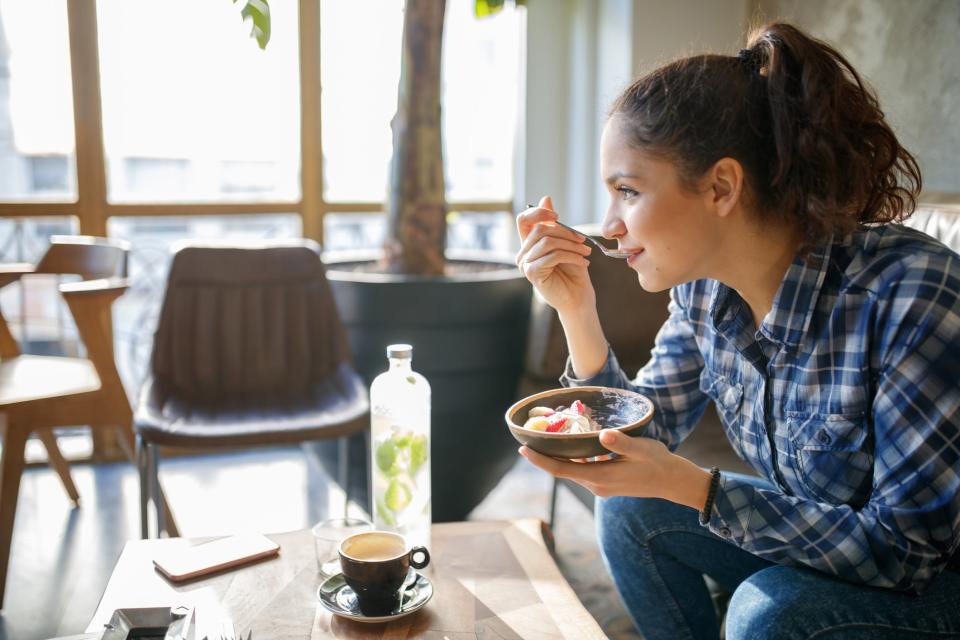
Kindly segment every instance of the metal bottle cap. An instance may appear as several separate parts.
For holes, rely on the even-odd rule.
[[[412,359],[412,346],[408,344],[392,344],[387,347],[387,358]]]

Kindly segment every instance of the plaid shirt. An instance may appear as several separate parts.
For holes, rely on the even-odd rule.
[[[762,490],[731,477],[722,476],[708,526],[712,531],[760,557],[777,563],[807,566],[852,582],[920,592],[947,564],[960,539],[960,257],[927,235],[898,225],[866,227],[840,241],[829,243],[789,266],[769,313],[756,331],[748,306],[734,290],[712,279],[689,282],[671,290],[670,315],[658,335],[651,359],[631,382],[611,351],[603,369],[591,379],[575,379],[570,364],[561,380],[565,385],[604,385],[633,389],[652,398],[658,410],[647,434],[675,449],[694,428],[710,399],[715,403],[728,439],[738,455],[777,488]]]

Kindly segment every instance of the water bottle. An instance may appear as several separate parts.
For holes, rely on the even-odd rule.
[[[376,528],[401,533],[411,546],[422,545],[430,548],[431,500],[430,446],[430,417],[431,395],[430,386],[424,377],[412,370],[412,345],[394,344],[387,347],[388,370],[376,377],[371,386],[370,394],[371,410],[371,457],[374,521]]]

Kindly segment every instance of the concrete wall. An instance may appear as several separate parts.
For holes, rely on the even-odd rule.
[[[869,82],[877,90],[881,104],[902,143],[918,157],[923,174],[925,195],[952,194],[960,197],[960,1],[950,0],[757,0],[757,15],[765,21],[781,18],[794,23],[836,47]]]

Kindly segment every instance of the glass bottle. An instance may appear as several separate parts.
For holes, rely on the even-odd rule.
[[[375,528],[394,531],[403,535],[411,546],[422,545],[430,548],[431,500],[430,446],[430,418],[431,396],[430,386],[425,378],[412,370],[412,345],[395,344],[387,346],[388,370],[375,378],[370,391],[371,413],[371,458],[374,520]]]

